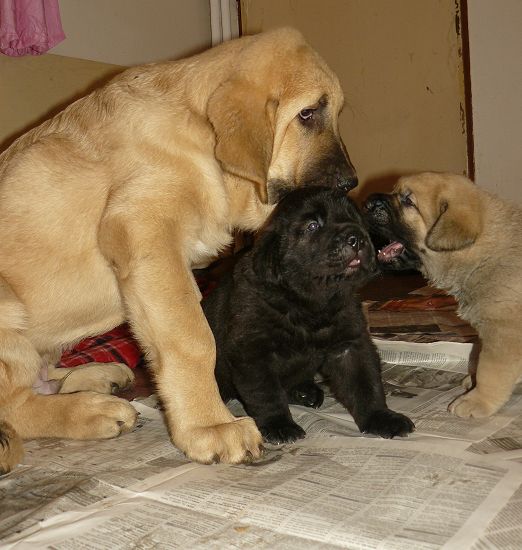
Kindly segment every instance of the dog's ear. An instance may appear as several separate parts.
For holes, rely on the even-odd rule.
[[[255,247],[252,262],[254,273],[262,280],[269,282],[277,283],[281,278],[280,260],[281,248],[281,238],[276,232],[268,231],[261,236]]]
[[[475,241],[482,230],[481,215],[480,208],[473,208],[473,202],[467,202],[463,196],[462,201],[457,204],[456,201],[449,202],[443,198],[439,202],[439,212],[434,223],[428,232],[425,241],[427,247],[434,251],[457,251],[471,246]]]
[[[272,154],[277,101],[268,98],[266,93],[259,86],[255,86],[245,80],[237,79],[230,79],[221,84],[209,99],[207,110],[208,118],[213,127],[216,137],[215,155],[222,165],[224,170],[237,176],[265,185]]]

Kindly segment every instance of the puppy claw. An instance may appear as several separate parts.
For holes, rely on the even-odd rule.
[[[306,433],[301,427],[291,420],[284,418],[276,417],[264,423],[259,427],[265,441],[272,444],[277,445],[294,442],[305,437]]]
[[[406,437],[407,435],[415,430],[415,425],[407,416],[388,409],[383,409],[372,413],[365,426],[362,432],[365,433],[377,435],[384,438],[391,439],[395,437]]]
[[[461,383],[461,386],[466,390],[470,390],[473,386],[473,381],[471,375],[468,375],[464,377]]]

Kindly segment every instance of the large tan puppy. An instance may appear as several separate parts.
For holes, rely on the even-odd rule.
[[[315,180],[349,189],[357,183],[339,134],[337,117],[344,102],[338,79],[295,30],[282,29],[233,41],[186,60],[132,68],[17,140],[0,158],[0,452],[0,470],[7,471],[21,458],[21,439],[34,437],[109,438],[134,427],[135,411],[125,400],[91,391],[41,396],[31,388],[53,362],[64,347],[90,335],[101,333],[128,319],[150,360],[173,442],[192,459],[206,463],[218,460],[236,463],[259,455],[261,437],[251,419],[235,419],[221,401],[214,378],[215,344],[199,304],[201,298],[190,269],[209,260],[230,242],[233,228],[252,230],[262,225],[282,189]],[[112,385],[126,385],[130,378],[125,368],[112,364],[115,380],[104,380],[100,390],[100,367],[95,365],[67,378],[67,391],[89,389],[109,392]],[[47,378],[60,378],[64,373],[49,367]]]
[[[452,402],[448,409],[459,417],[484,417],[495,413],[509,398],[515,384],[522,373],[522,320],[520,314],[522,303],[522,210],[480,189],[465,177],[451,174],[425,173],[400,179],[393,195],[373,195],[366,204],[372,230],[377,239],[388,242],[379,253],[379,259],[390,267],[398,269],[417,267],[438,287],[446,290],[459,301],[459,314],[476,329],[482,342],[475,380],[468,376],[464,381],[464,387],[469,391]]]

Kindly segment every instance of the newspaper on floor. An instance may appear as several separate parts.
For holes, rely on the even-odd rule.
[[[417,424],[417,431],[408,438],[392,441],[361,435],[349,414],[328,395],[320,410],[292,407],[293,416],[307,432],[307,437],[295,444],[267,449],[263,459],[248,466],[204,466],[191,463],[170,444],[156,398],[133,402],[140,415],[137,429],[116,439],[107,441],[33,440],[27,443],[24,464],[0,480],[0,548],[104,549],[193,548],[358,548],[410,549],[447,548],[501,549],[522,547],[520,524],[522,469],[522,393],[518,390],[499,416],[481,420],[455,418],[446,411],[448,403],[462,391],[460,384],[466,373],[471,346],[459,343],[407,344],[377,343],[384,363],[383,374],[389,407],[409,414]],[[241,406],[236,401],[230,405],[235,414],[242,414]]]
[[[447,411],[447,407],[453,400],[464,392],[461,383],[468,371],[468,363],[472,347],[469,343],[444,342],[430,343],[418,343],[375,340],[383,364],[382,371],[388,407],[408,415],[416,424],[416,433],[431,436],[467,441],[471,443],[478,442],[494,435],[502,429],[508,430],[516,418],[520,416],[522,409],[522,392],[516,392],[502,411],[491,417],[482,419],[465,419],[456,417]],[[347,435],[358,432],[350,414],[331,396],[327,395],[323,406],[318,410],[295,406],[290,407],[294,416],[307,432],[313,426],[315,431],[326,435]],[[519,424],[518,439],[522,450],[522,419]],[[492,448],[483,450],[481,454],[486,454],[496,449]],[[513,444],[508,450],[513,450]],[[511,442],[516,438],[511,437]]]
[[[220,465],[204,466],[188,462],[168,444],[167,432],[157,410],[138,403],[142,423],[135,431],[110,442],[77,442],[58,451],[34,441],[32,459],[1,482],[11,484],[11,498],[3,501],[3,507],[10,510],[24,499],[24,510],[32,509],[32,522],[19,516],[2,539],[2,548],[102,549],[151,548],[242,548],[255,544],[257,548],[383,548],[390,549],[467,548],[481,537],[492,537],[486,528],[495,518],[496,512],[511,504],[522,479],[522,464],[469,454],[464,443],[418,436],[398,441],[358,436],[338,438],[311,437],[296,444],[269,449],[263,459],[255,464],[235,466]]]

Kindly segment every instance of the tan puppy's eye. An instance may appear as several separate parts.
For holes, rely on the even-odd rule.
[[[310,121],[313,117],[316,109],[303,109],[299,114],[299,118],[303,121]]]

